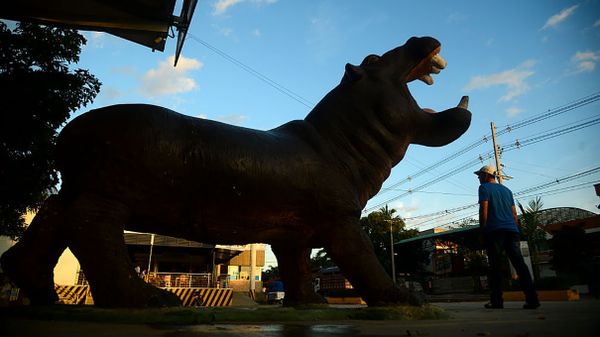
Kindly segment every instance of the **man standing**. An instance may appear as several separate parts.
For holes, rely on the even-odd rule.
[[[474,173],[478,176],[480,183],[478,194],[479,198],[479,215],[480,229],[484,238],[489,264],[489,284],[491,292],[490,302],[486,304],[484,308],[495,309],[503,309],[501,262],[501,255],[504,250],[517,273],[522,289],[526,297],[525,309],[537,309],[540,305],[531,276],[520,251],[520,245],[517,213],[512,192],[506,187],[496,182],[496,171],[490,166],[486,165]]]

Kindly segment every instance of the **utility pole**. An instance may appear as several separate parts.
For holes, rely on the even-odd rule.
[[[491,128],[492,136],[494,151],[496,167],[496,173],[499,184],[503,184],[503,178],[502,174],[500,161],[499,156],[499,149],[496,140],[495,127],[494,122],[491,122]]]
[[[255,278],[256,280],[256,275],[255,271],[256,267],[256,248],[257,248],[255,244],[250,244],[250,276],[249,289],[251,293],[254,293],[256,287],[255,285],[256,283]]]
[[[393,222],[392,220],[388,220],[388,221],[390,225],[390,239],[391,255],[392,275],[392,277],[394,285],[396,284],[395,262],[394,253],[394,249],[393,244],[394,246],[393,237]]]
[[[153,253],[153,249],[155,238],[155,234],[151,234],[150,243],[149,257],[148,262],[148,266],[145,277],[145,281],[148,281],[150,272],[151,270],[152,257]]]

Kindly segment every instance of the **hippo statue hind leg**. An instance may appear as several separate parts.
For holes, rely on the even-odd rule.
[[[127,219],[127,208],[117,202],[93,195],[87,194],[64,201],[60,195],[50,197],[38,213],[20,241],[3,255],[1,261],[3,270],[16,285],[21,289],[34,305],[47,305],[56,303],[59,299],[54,289],[53,270],[61,254],[68,245],[79,261],[89,282],[96,305],[104,307],[125,307],[176,306],[181,305],[180,299],[174,294],[157,288],[144,282],[135,272],[126,250],[123,233],[123,225]]]
[[[54,288],[54,268],[61,254],[67,248],[64,234],[61,230],[63,221],[64,205],[59,196],[51,196],[46,201],[29,226],[22,239],[1,256],[0,262],[3,271],[20,289],[29,299],[32,305],[48,305],[59,301]]]
[[[128,219],[128,208],[117,201],[92,194],[85,194],[78,197],[69,206],[67,220],[69,224],[69,246],[79,261],[89,282],[95,304],[102,307],[137,307],[160,306],[177,306],[182,305],[180,299],[172,293],[157,288],[144,282],[135,271],[127,252],[123,234],[124,226]]]

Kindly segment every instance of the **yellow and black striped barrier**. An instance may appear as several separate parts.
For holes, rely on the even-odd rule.
[[[184,306],[203,306],[207,307],[224,306],[230,306],[232,302],[232,289],[228,288],[163,288],[166,290],[174,293],[181,299]]]
[[[87,304],[86,299],[91,296],[89,290],[89,286],[85,285],[55,285],[55,290],[59,298],[59,301],[64,304],[69,304],[78,305]]]
[[[232,288],[180,288],[170,287],[168,288],[161,288],[175,294],[181,299],[183,306],[202,306],[206,307],[229,306],[232,304]],[[55,285],[55,289],[61,303],[78,305],[89,304],[93,304],[93,299],[88,285]]]

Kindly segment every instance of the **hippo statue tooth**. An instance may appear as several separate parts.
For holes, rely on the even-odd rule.
[[[468,109],[469,97],[470,96],[463,96],[460,101],[457,107],[464,109]]]
[[[427,84],[431,85],[435,82],[430,74],[439,74],[447,65],[446,61],[438,52],[431,57],[428,68],[424,69],[425,72],[421,75],[418,79]]]
[[[437,68],[442,69],[446,68],[447,64],[446,60],[439,54],[435,54],[431,59],[432,65],[433,66]]]

